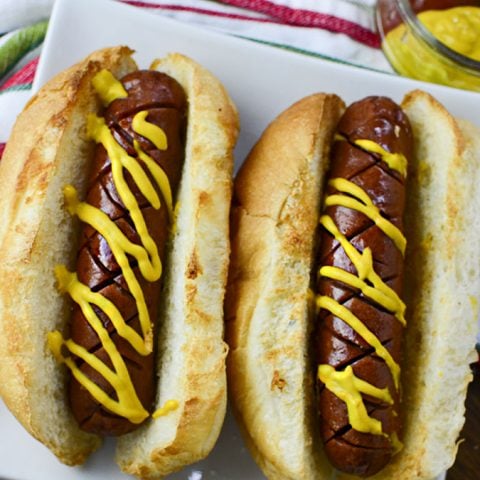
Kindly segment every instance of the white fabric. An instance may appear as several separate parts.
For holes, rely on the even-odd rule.
[[[149,4],[183,8],[191,8],[197,11],[155,8],[144,9],[153,14],[163,15],[184,22],[226,33],[270,43],[287,46],[342,61],[379,70],[392,71],[381,50],[366,46],[343,34],[336,34],[320,28],[291,26],[274,22],[268,15],[208,0],[148,0]],[[291,8],[307,10],[336,16],[357,24],[369,30],[375,30],[373,8],[376,0],[276,0],[271,3]],[[31,24],[49,17],[54,0],[0,0],[0,33]],[[0,142],[5,142],[9,135],[13,112],[19,111],[20,107],[14,108],[14,98],[18,98],[19,106],[23,105],[25,92],[0,95],[0,112],[10,112],[0,114]],[[208,14],[209,11],[248,17],[250,20],[235,19],[225,16]],[[17,70],[33,57],[31,53],[22,59],[12,72]],[[11,37],[10,33],[0,39],[0,45]],[[0,85],[7,80],[2,78]],[[208,12],[202,14],[199,9]],[[270,21],[255,21],[265,19]]]
[[[0,0],[0,34],[5,33],[18,28],[28,26],[41,20],[45,20],[49,18],[53,6],[54,0]]]

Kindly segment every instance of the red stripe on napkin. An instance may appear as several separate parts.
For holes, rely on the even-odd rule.
[[[36,69],[39,61],[39,57],[37,57],[28,63],[21,69],[14,74],[0,87],[0,91],[4,90],[8,88],[20,85],[30,84],[33,80]]]
[[[356,23],[335,16],[304,9],[296,9],[289,7],[276,4],[268,0],[222,0],[222,3],[229,4],[237,7],[249,9],[260,13],[267,14],[285,23],[296,26],[321,28],[336,33],[342,33],[347,35],[351,38],[370,47],[376,48],[380,48],[380,39],[377,34]]]
[[[2,157],[3,153],[5,149],[6,143],[0,143],[0,160]]]
[[[124,3],[134,6],[143,8],[160,9],[165,10],[189,12],[219,17],[228,18],[236,20],[253,21],[269,23],[282,23],[280,20],[268,18],[262,18],[245,15],[236,14],[200,8],[177,5],[159,4],[153,4],[137,0],[120,0]]]

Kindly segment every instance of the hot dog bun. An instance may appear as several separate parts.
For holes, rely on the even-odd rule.
[[[268,478],[314,478],[317,471],[326,478],[330,467],[318,457],[312,442],[315,432],[306,411],[313,406],[313,376],[309,375],[314,366],[309,361],[310,310],[313,306],[313,298],[310,293],[310,274],[312,267],[315,230],[321,201],[321,191],[333,134],[344,104],[337,96],[320,94],[305,98],[281,114],[267,129],[246,160],[235,181],[235,192],[232,209],[232,255],[226,301],[226,324],[230,353],[227,361],[229,369],[229,386],[239,422],[254,456]]]
[[[232,254],[226,302],[227,338],[230,348],[227,364],[234,410],[255,459],[269,479],[307,479],[356,478],[334,471],[325,457],[318,431],[314,395],[315,366],[312,360],[308,337],[312,330],[314,293],[310,291],[315,238],[329,147],[342,109],[340,99],[315,94],[298,102],[273,121],[250,154],[236,178],[232,216]],[[459,433],[464,420],[464,400],[471,375],[468,364],[474,359],[478,296],[480,290],[478,224],[474,214],[480,206],[480,194],[475,191],[479,175],[480,147],[477,127],[456,120],[430,95],[417,90],[407,95],[402,106],[410,119],[416,143],[415,157],[408,169],[406,230],[407,244],[405,284],[407,311],[402,382],[403,450],[395,456],[387,467],[370,479],[431,479],[448,468],[454,461]],[[324,115],[330,100],[331,115]],[[304,175],[308,167],[313,174]],[[314,158],[313,151],[322,152]]]
[[[100,104],[91,82],[94,75],[106,67],[118,78],[136,69],[131,50],[124,46],[99,50],[48,82],[28,104],[17,121],[0,166],[0,182],[5,188],[0,204],[2,220],[0,240],[2,286],[0,292],[1,394],[7,405],[29,432],[53,451],[62,462],[72,465],[81,463],[100,443],[100,439],[81,431],[71,416],[65,389],[65,369],[56,362],[46,343],[47,334],[56,329],[64,332],[69,315],[68,299],[57,291],[53,269],[58,263],[73,267],[79,224],[65,211],[62,189],[67,184],[73,184],[82,196],[85,190],[86,174],[95,144],[86,137],[87,114],[99,110]],[[198,64],[180,54],[171,54],[151,67],[174,77],[185,90],[189,105],[185,164],[177,200],[176,217],[164,272],[161,324],[158,340],[158,382],[157,409],[173,398],[179,403],[177,409],[155,420],[151,419],[137,431],[123,438],[118,445],[117,460],[124,471],[146,478],[159,478],[207,455],[215,443],[224,418],[226,402],[225,358],[227,349],[223,341],[223,299],[229,254],[228,215],[231,195],[232,153],[238,130],[236,109],[218,80]]]

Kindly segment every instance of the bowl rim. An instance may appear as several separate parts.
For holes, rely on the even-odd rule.
[[[434,51],[441,56],[452,63],[456,66],[460,66],[475,76],[480,76],[480,61],[475,60],[457,52],[438,40],[422,23],[417,17],[417,15],[412,9],[409,0],[391,0],[396,4],[397,10],[403,22],[410,27],[411,33],[419,40],[424,42]],[[378,16],[377,21],[380,31],[385,38],[381,17],[379,9],[377,11]],[[377,2],[377,7],[379,7],[382,2]]]

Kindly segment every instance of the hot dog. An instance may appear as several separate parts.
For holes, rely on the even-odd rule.
[[[232,252],[226,302],[227,338],[231,349],[227,362],[233,408],[250,450],[268,478],[296,479],[351,478],[353,474],[376,479],[412,478],[431,479],[448,468],[455,458],[457,438],[464,420],[464,400],[471,375],[468,365],[474,354],[479,282],[478,262],[468,263],[479,256],[475,217],[480,200],[475,188],[480,150],[477,128],[454,119],[437,101],[423,91],[409,93],[400,107],[387,98],[371,97],[355,103],[346,110],[337,96],[318,94],[300,100],[272,122],[248,156],[235,181],[232,215]]]
[[[226,395],[222,308],[228,258],[228,215],[231,191],[232,153],[238,130],[236,109],[218,80],[196,63],[176,53],[155,62],[150,70],[138,70],[127,47],[100,50],[51,80],[29,103],[18,119],[0,168],[0,183],[5,185],[1,247],[3,262],[0,277],[15,279],[15,292],[8,288],[2,291],[2,395],[7,405],[28,430],[67,464],[79,464],[99,445],[99,435],[124,435],[118,440],[117,461],[124,471],[146,478],[157,478],[206,456],[215,443],[225,415]]]
[[[148,152],[166,174],[169,181],[171,195],[175,198],[181,171],[184,147],[180,138],[184,137],[185,97],[180,85],[167,76],[155,71],[139,71],[126,76],[121,81],[128,96],[119,98],[110,103],[105,114],[105,122],[128,154],[135,157],[134,141],[144,143],[143,151]],[[77,264],[78,280],[117,305],[121,305],[127,322],[140,335],[139,311],[124,274],[104,237],[87,224],[82,231]],[[86,203],[106,213],[116,226],[136,244],[142,243],[128,210],[123,203],[116,189],[108,154],[103,145],[98,145],[86,197]],[[122,434],[134,429],[137,425],[124,417],[107,413],[82,384],[73,377],[70,386],[70,396],[73,413],[83,430],[105,435]],[[143,406],[149,409],[153,402],[154,388],[153,351],[147,355],[139,353],[128,341],[123,341],[117,331],[110,335],[126,362],[132,383]],[[145,221],[155,232],[154,239],[160,262],[164,263],[164,250],[168,232],[168,205],[170,194],[163,196],[163,208],[156,210],[145,200],[137,185],[130,179],[129,187],[139,202]],[[80,307],[75,303],[71,324],[72,340],[100,358],[108,356],[106,349],[87,320]],[[147,282],[137,266],[132,269],[144,293],[149,319],[157,319],[160,280]],[[161,133],[156,145],[146,138],[136,133],[131,124],[142,114],[150,124],[161,128],[168,140],[168,146],[160,143],[164,139]],[[115,396],[115,390],[89,363],[83,362],[79,372],[98,377],[94,380],[109,397]]]
[[[160,263],[164,264],[164,253],[168,232],[171,198],[176,196],[183,162],[186,100],[181,86],[169,76],[155,71],[138,71],[126,75],[119,84],[111,79],[109,87],[117,86],[122,96],[110,102],[105,112],[104,122],[123,150],[135,159],[139,144],[166,174],[168,191],[162,192],[162,208],[155,209],[146,200],[132,176],[126,179],[128,188],[133,194],[153,238]],[[78,282],[108,300],[122,312],[126,324],[132,327],[138,335],[142,335],[138,300],[132,295],[137,281],[143,294],[153,332],[158,312],[158,303],[160,296],[160,268],[154,281],[147,281],[137,265],[130,269],[137,280],[128,279],[129,269],[120,266],[112,250],[111,242],[90,224],[86,222],[82,230],[76,265]],[[104,402],[93,397],[87,387],[87,381],[91,380],[111,398],[119,395],[114,387],[107,381],[87,358],[77,357],[75,374],[87,376],[78,380],[73,376],[70,383],[69,396],[73,414],[83,430],[100,435],[120,435],[133,430],[140,425],[133,421],[133,413],[123,416],[107,410]],[[137,230],[141,220],[134,221],[117,188],[111,158],[115,154],[110,146],[99,144],[95,153],[85,203],[107,214],[113,228],[117,227],[134,244],[146,245]],[[118,332],[105,311],[99,314],[126,366],[133,388],[142,406],[138,409],[145,417],[154,401],[154,352],[137,351],[132,344]],[[70,326],[71,340],[104,362],[110,358],[107,342],[101,340],[87,317],[88,311],[75,302]],[[145,126],[151,129],[151,124],[162,130],[145,131]],[[135,127],[143,132],[144,137],[135,131]],[[68,277],[63,275],[59,280],[65,282]],[[148,123],[139,124],[141,118]]]
[[[413,141],[410,124],[404,112],[390,99],[382,97],[369,97],[351,105],[342,116],[337,128],[337,140],[334,144],[326,188],[325,207],[320,220],[321,227],[317,286],[319,309],[317,323],[316,362],[319,366],[320,389],[319,403],[322,436],[329,461],[338,468],[353,474],[372,475],[387,464],[399,442],[399,367],[405,310],[405,305],[402,301],[403,259],[406,243],[403,233],[403,215],[405,200],[406,165],[412,157]],[[361,405],[344,402],[337,389],[346,386],[347,374],[383,391],[372,391]],[[361,335],[366,327],[373,336],[367,340]],[[395,153],[396,157],[379,154],[379,147],[386,152]],[[364,407],[369,416],[361,415]]]

